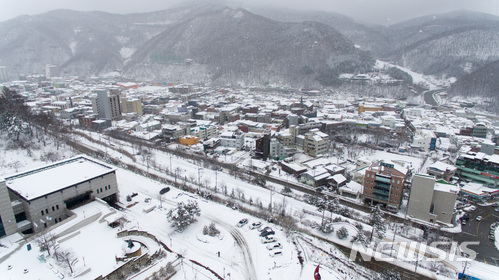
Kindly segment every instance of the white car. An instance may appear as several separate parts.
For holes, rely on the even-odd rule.
[[[266,236],[261,238],[261,242],[265,244],[268,243],[276,242],[278,240],[272,235],[268,235],[270,236]]]
[[[248,221],[245,217],[244,219],[241,219],[236,226],[239,227],[241,227],[248,223]]]
[[[480,221],[484,218],[481,216],[477,216],[476,219],[478,221]]]
[[[274,244],[270,244],[265,247],[269,250],[279,249],[282,249],[282,244],[280,243],[276,243]]]
[[[263,225],[262,224],[261,222],[256,222],[254,223],[253,223],[249,226],[251,230],[252,229],[259,228]]]

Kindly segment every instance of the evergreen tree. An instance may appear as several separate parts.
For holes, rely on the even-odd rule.
[[[371,234],[371,241],[372,239],[374,231],[380,238],[384,237],[386,230],[386,226],[383,221],[382,214],[382,213],[378,204],[373,210],[370,217],[370,224],[373,228],[373,230]]]
[[[179,202],[176,208],[173,208],[168,211],[167,216],[168,221],[171,222],[173,227],[175,227],[178,232],[182,232],[191,224],[197,221],[196,217],[200,215],[200,209],[196,201],[189,200],[186,205],[184,202]]]
[[[347,238],[349,234],[348,230],[343,226],[344,227],[342,227],[336,232],[338,237],[338,238],[343,239]]]

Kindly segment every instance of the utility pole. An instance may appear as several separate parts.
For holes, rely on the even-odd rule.
[[[463,270],[462,275],[463,273],[463,277],[464,277],[466,268],[467,266],[468,260],[466,260]]]

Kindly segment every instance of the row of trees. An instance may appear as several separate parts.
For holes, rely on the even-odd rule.
[[[50,125],[55,123],[52,115],[43,112],[37,113],[32,112],[25,102],[25,98],[14,90],[12,90],[7,87],[3,87],[0,97],[0,132],[7,132],[7,134],[12,140],[19,141],[21,140],[23,136],[33,136],[34,131],[34,127],[38,127],[42,128],[46,131],[49,126]]]

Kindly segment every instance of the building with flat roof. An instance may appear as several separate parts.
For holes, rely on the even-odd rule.
[[[486,184],[494,188],[499,188],[499,155],[488,155],[481,152],[477,153],[471,152],[467,152],[469,153],[460,155],[456,161],[457,175],[462,179],[481,183]]]
[[[381,161],[371,164],[365,172],[364,181],[364,188],[363,192],[364,198],[374,204],[381,204],[388,210],[398,212],[402,198],[402,194],[406,177],[408,173],[407,169],[396,164]]]
[[[412,180],[411,192],[410,194],[407,214],[414,218],[433,223],[439,221],[444,223],[451,224],[456,201],[459,191],[459,187],[456,185],[447,183],[443,180],[437,181],[433,175],[416,174]]]
[[[118,200],[118,189],[116,177],[116,169],[83,155],[61,161],[39,168],[0,179],[0,216],[1,220],[0,229],[0,234],[8,235],[18,231],[27,234],[40,232],[52,225],[56,224],[70,216],[66,209],[71,209],[94,199],[98,198],[111,203]],[[7,191],[8,195],[3,194]]]

